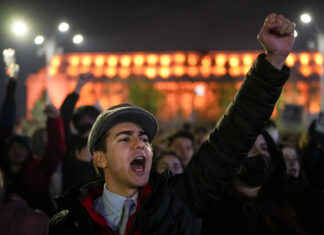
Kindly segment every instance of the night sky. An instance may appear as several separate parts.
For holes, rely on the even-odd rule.
[[[313,15],[313,19],[324,31],[324,1],[306,0],[284,1],[230,0],[222,1],[202,0],[198,1],[188,0],[135,0],[131,1],[121,0],[114,1],[64,0],[47,1],[33,0],[0,0],[0,39],[1,51],[5,48],[11,47],[16,49],[18,63],[21,67],[21,83],[18,88],[20,94],[24,94],[23,80],[30,73],[34,73],[44,66],[45,59],[36,55],[37,48],[33,43],[34,36],[38,34],[49,36],[55,32],[57,24],[64,20],[70,23],[70,31],[74,33],[82,33],[85,38],[84,44],[76,46],[71,43],[71,35],[67,35],[61,44],[65,52],[116,52],[194,50],[204,51],[209,50],[258,50],[262,49],[256,40],[256,36],[266,16],[272,12],[280,13],[296,22],[299,35],[296,40],[295,50],[307,50],[306,44],[312,37],[312,29],[299,23],[299,15],[306,10]],[[29,35],[18,39],[9,32],[10,21],[19,15],[29,23]],[[0,100],[3,95],[4,79],[0,79]],[[23,110],[24,97],[23,95],[19,97],[20,110]],[[3,75],[3,68],[0,73]]]

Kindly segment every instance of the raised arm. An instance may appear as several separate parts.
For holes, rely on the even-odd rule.
[[[63,121],[66,138],[68,141],[70,138],[71,132],[70,127],[70,123],[72,119],[75,106],[79,98],[80,90],[81,92],[82,87],[92,79],[92,75],[89,73],[85,73],[87,74],[80,74],[78,78],[76,86],[73,92],[66,97],[62,104],[60,109]]]
[[[11,135],[13,131],[16,118],[16,109],[15,92],[17,84],[17,79],[15,78],[11,78],[9,77],[6,87],[5,96],[3,102],[1,106],[0,115],[0,146],[5,140],[7,138]]]
[[[232,180],[237,169],[260,133],[265,123],[270,117],[272,113],[276,102],[280,95],[282,87],[288,78],[289,74],[289,70],[284,64],[285,60],[292,48],[294,41],[293,35],[295,24],[289,21],[280,15],[270,14],[266,19],[264,24],[258,36],[260,42],[264,47],[266,53],[259,55],[254,64],[246,76],[243,84],[225,113],[218,122],[214,130],[210,135],[208,141],[204,142],[185,171],[183,177],[178,182],[178,187],[188,200],[188,204],[198,213],[202,213],[208,210],[210,203],[217,198],[226,188]]]
[[[62,119],[59,110],[52,105],[47,105],[44,111],[47,116],[47,136],[48,140],[47,142],[46,151],[41,161],[41,166],[43,170],[44,168],[45,173],[49,176],[53,173],[60,161],[62,160],[66,150],[66,146],[64,132]]]

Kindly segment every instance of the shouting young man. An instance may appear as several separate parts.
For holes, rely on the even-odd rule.
[[[200,234],[200,217],[208,211],[211,202],[216,200],[232,180],[235,173],[251,148],[264,125],[271,115],[275,104],[289,75],[289,70],[284,63],[294,44],[294,34],[295,24],[281,15],[269,14],[257,38],[266,50],[264,54],[259,55],[241,87],[233,101],[208,138],[200,147],[185,170],[183,174],[172,177],[166,177],[150,174],[153,155],[151,144],[158,130],[157,122],[153,115],[143,109],[130,105],[124,104],[113,107],[100,114],[92,128],[88,141],[88,147],[93,156],[93,163],[103,174],[102,179],[92,181],[82,185],[77,185],[62,197],[63,210],[52,218],[49,230],[50,234],[166,234]]]

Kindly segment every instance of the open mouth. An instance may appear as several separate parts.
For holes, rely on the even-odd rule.
[[[146,159],[144,157],[140,156],[138,157],[137,157],[132,161],[130,165],[132,170],[136,172],[145,172],[145,165]]]

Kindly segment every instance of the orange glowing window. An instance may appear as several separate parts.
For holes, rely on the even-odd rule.
[[[248,54],[244,54],[243,57],[243,62],[244,66],[250,67],[251,65],[252,67],[253,59],[252,55]]]
[[[94,77],[98,78],[102,76],[103,76],[103,72],[104,72],[102,68],[94,68],[92,71],[92,72],[94,76]]]
[[[57,68],[53,67],[51,67],[48,69],[48,73],[51,75],[53,75],[57,74]]]
[[[226,62],[227,58],[225,54],[217,54],[215,57],[215,62],[217,66],[224,66]]]
[[[309,64],[310,58],[310,57],[308,53],[301,53],[299,57],[301,65],[305,65],[304,66]]]
[[[183,76],[185,73],[185,68],[182,66],[175,66],[173,69],[173,74],[178,77]]]
[[[211,66],[211,57],[209,56],[204,56],[201,61],[201,65],[204,67],[208,67]]]
[[[319,113],[320,111],[320,104],[318,102],[312,101],[309,106],[309,112],[315,114],[315,113]]]
[[[213,67],[213,74],[216,76],[221,76],[226,74],[226,68],[222,66],[217,66]]]
[[[71,66],[67,68],[67,73],[68,75],[73,77],[78,75],[78,69],[73,66]]]
[[[155,54],[151,54],[147,56],[147,63],[150,65],[156,65],[158,61],[158,56]]]
[[[323,57],[320,53],[316,53],[315,55],[314,53],[314,60],[316,65],[322,65],[323,63]]]
[[[138,66],[132,68],[132,73],[137,76],[143,75],[144,73],[144,68],[142,67],[136,67]]]
[[[198,67],[194,66],[191,66],[187,68],[187,75],[190,77],[194,77],[198,76],[199,72],[199,71]]]
[[[289,55],[286,60],[286,62],[287,66],[291,67],[294,66],[295,62],[296,62],[296,58],[295,54],[289,54]]]
[[[116,76],[117,74],[117,69],[113,67],[111,68],[107,68],[105,72],[105,74],[108,78],[112,78]]]
[[[118,57],[113,55],[109,56],[108,56],[107,60],[107,64],[112,67],[113,67],[117,66],[118,62]]]
[[[131,63],[131,57],[129,55],[125,55],[121,57],[121,65],[125,67],[129,66]]]
[[[314,66],[313,68],[313,72],[319,75],[320,75],[324,72],[322,72],[323,70],[322,66]]]
[[[194,66],[198,64],[198,56],[195,54],[189,54],[188,57],[188,63],[190,66]]]
[[[131,72],[132,71],[128,68],[124,67],[125,68],[120,68],[118,72],[118,74],[120,78],[125,79],[130,76]]]
[[[84,56],[81,61],[82,65],[85,66],[90,66],[91,62],[91,57],[89,56]]]
[[[97,56],[96,58],[95,56],[94,64],[95,62],[95,66],[100,67],[104,65],[105,61],[104,57],[102,56]]]
[[[237,67],[239,64],[239,58],[236,56],[231,56],[229,60],[229,65],[232,67]]]
[[[163,66],[169,66],[171,62],[171,56],[169,55],[161,55],[160,60],[160,64]]]
[[[51,66],[55,67],[59,67],[61,63],[61,58],[59,56],[55,56],[52,58],[51,65]]]
[[[201,76],[202,76],[206,78],[210,76],[211,72],[211,67],[200,67],[200,72]]]
[[[176,53],[175,55],[174,53],[174,62],[177,64],[183,64],[185,62],[186,58],[185,54],[180,53]]]
[[[240,67],[233,67],[229,69],[229,73],[232,77],[236,77],[242,75],[242,71],[241,71]]]
[[[150,79],[152,79],[156,77],[157,73],[157,69],[154,67],[149,67],[145,69],[145,75]]]
[[[78,56],[70,56],[68,60],[70,65],[73,66],[78,66],[80,62],[80,60]]]
[[[300,67],[299,68],[299,72],[305,77],[307,77],[311,75],[312,73],[312,68],[309,66],[302,66]]]
[[[80,68],[79,69],[80,73],[86,73],[90,72],[90,67],[88,66],[84,66]]]
[[[134,58],[134,65],[137,66],[142,66],[144,63],[144,56],[142,55],[135,55]]]
[[[161,67],[159,70],[159,76],[163,78],[168,78],[170,76],[171,72],[169,67]]]

